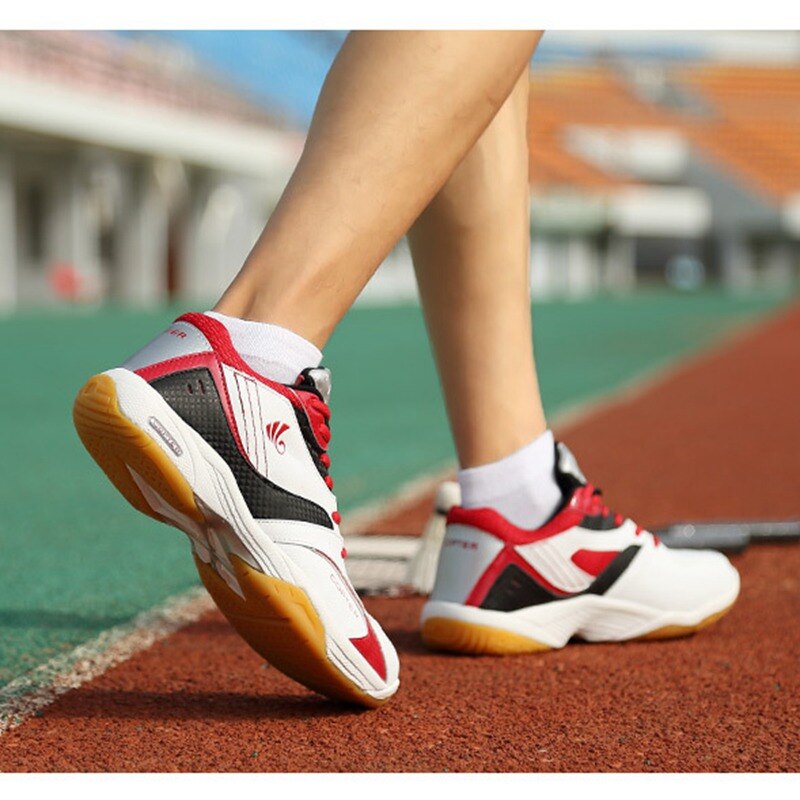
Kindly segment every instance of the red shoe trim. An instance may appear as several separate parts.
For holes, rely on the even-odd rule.
[[[366,619],[368,632],[364,637],[350,639],[350,641],[374,669],[384,682],[387,676],[386,663],[380,643],[374,630],[368,619]]]
[[[538,583],[556,596],[561,597],[569,596],[570,593],[556,587],[548,581],[528,562],[518,554],[512,544],[506,543],[501,551],[490,564],[475,584],[465,601],[466,605],[478,607],[482,603],[489,591],[504,569],[510,564],[516,565],[528,574]]]
[[[492,508],[468,509],[456,506],[449,511],[447,517],[447,524],[461,524],[476,528],[506,543],[520,545],[542,540],[556,535],[579,524],[584,516],[584,511],[578,506],[581,499],[574,494],[569,503],[553,518],[540,528],[529,530],[517,527]]]
[[[571,559],[581,570],[595,577],[599,576],[619,554],[619,551],[596,551],[581,549],[572,554]]]
[[[296,406],[304,407],[301,399],[295,391],[285,385],[270,380],[252,369],[234,348],[229,333],[223,324],[214,318],[198,312],[189,312],[179,317],[175,322],[185,322],[197,328],[209,342],[218,358],[225,364],[251,376],[288,399]]]
[[[227,365],[249,375],[288,399],[294,407],[301,409],[305,413],[318,444],[325,451],[329,442],[321,431],[320,414],[314,407],[313,400],[317,399],[313,394],[306,392],[298,392],[283,384],[272,381],[252,369],[234,348],[228,331],[222,323],[212,317],[196,312],[189,312],[179,317],[176,321],[190,324],[199,330],[211,345],[218,358]]]
[[[366,636],[348,639],[375,670],[382,680],[386,680],[387,673],[385,660],[381,646],[364,608],[360,598],[353,589],[349,581],[336,564],[327,554],[316,548],[311,548],[315,553],[325,559],[340,576],[355,604],[361,611],[367,626]],[[345,558],[346,550],[342,549],[342,557]]]

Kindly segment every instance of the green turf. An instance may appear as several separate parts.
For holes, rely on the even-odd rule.
[[[155,334],[174,316],[170,310],[154,313],[107,309],[89,312],[26,313],[0,320],[0,362],[4,366],[0,425],[0,684],[197,581],[184,536],[137,514],[125,504],[83,451],[70,424],[71,399],[87,376],[115,364]],[[353,310],[334,336],[325,361],[334,370],[332,472],[344,511],[383,494],[416,475],[451,462],[453,453],[419,309],[412,307]],[[712,292],[689,297],[655,293],[628,298],[542,304],[534,309],[540,375],[548,412],[603,392],[664,361],[703,345],[737,322],[775,307],[781,299],[767,296],[736,298]],[[507,390],[514,391],[514,376],[509,374]]]

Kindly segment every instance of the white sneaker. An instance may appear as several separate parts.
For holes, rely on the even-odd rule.
[[[245,640],[275,667],[301,683],[329,697],[377,707],[394,694],[399,686],[397,653],[376,621],[366,612],[345,571],[343,542],[328,467],[330,374],[324,368],[304,370],[294,387],[275,383],[254,372],[237,353],[224,326],[212,317],[192,312],[181,317],[161,335],[118,368],[93,376],[80,391],[74,404],[74,422],[83,444],[120,492],[139,510],[188,534],[201,578],[220,609]]]
[[[556,477],[567,501],[552,519],[536,530],[519,529],[494,510],[454,508],[450,510],[433,593],[421,612],[422,638],[430,647],[460,652],[495,654],[530,652],[562,647],[573,637],[591,641],[619,641],[642,638],[667,638],[690,634],[718,620],[733,604],[739,592],[739,574],[724,555],[714,551],[671,550],[633,522],[611,512],[603,503],[599,491],[585,480],[568,448],[558,443],[556,457]]]

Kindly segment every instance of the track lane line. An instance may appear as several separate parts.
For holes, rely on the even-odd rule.
[[[61,695],[84,684],[194,621],[215,608],[213,601],[202,587],[193,587],[136,616],[130,621],[103,632],[93,639],[33,669],[0,688],[0,735],[17,726]]]

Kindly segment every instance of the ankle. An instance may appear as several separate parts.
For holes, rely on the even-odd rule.
[[[308,367],[318,367],[322,359],[322,353],[315,345],[290,329],[275,324],[259,322],[231,316],[215,311],[210,311],[206,314],[216,319],[226,327],[234,347],[251,368],[268,379],[281,383],[293,383],[301,372]]]
[[[485,465],[460,470],[458,476],[464,508],[493,508],[517,526],[529,529],[538,528],[556,512],[563,501],[562,493],[555,479],[555,447],[552,432],[547,430],[527,445],[506,457]]]

